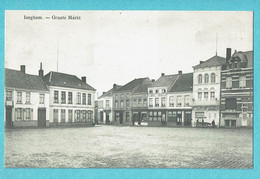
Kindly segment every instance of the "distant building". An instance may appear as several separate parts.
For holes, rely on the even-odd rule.
[[[111,124],[112,123],[114,119],[114,115],[113,110],[114,110],[113,101],[113,93],[114,93],[122,86],[114,84],[112,89],[108,90],[110,91],[105,92],[99,97],[98,98],[98,113],[97,115],[98,119],[98,123],[109,124]]]
[[[34,75],[26,74],[25,69],[26,69],[25,65],[21,65],[21,70],[19,71],[5,68],[5,125],[8,129],[8,127],[45,127],[49,125],[49,91],[47,87],[41,77],[43,73],[42,67],[39,71],[39,76]]]
[[[114,115],[114,119],[113,123],[116,124],[121,124],[128,125],[132,123],[132,101],[133,93],[139,88],[144,85],[150,84],[151,82],[149,78],[137,78],[139,79],[135,79],[125,85],[121,87],[114,93],[113,92],[113,97]]]
[[[221,74],[221,70],[225,68],[226,63],[226,59],[222,57],[216,55],[206,61],[202,61],[197,65],[193,67],[194,71],[193,78],[193,98],[192,102],[193,114],[192,112],[193,125],[198,124],[195,122],[206,123],[210,123],[214,120],[216,125],[219,125],[220,115],[220,92]]]
[[[169,91],[168,91],[166,100],[167,100],[166,106],[167,108],[167,126],[191,126],[192,122],[192,108],[191,106],[193,91],[192,92],[193,86],[193,73],[188,73],[184,74],[180,71],[177,79],[174,84]]]
[[[253,51],[240,52],[235,51],[231,57],[231,49],[227,49],[226,69],[222,71],[221,94],[221,116],[220,127],[253,127]]]
[[[44,81],[48,85],[50,92],[50,113],[49,111],[50,119],[50,125],[89,125],[94,122],[95,102],[95,91],[96,91],[93,87],[86,83],[86,77],[82,77],[82,79],[80,79],[74,75],[51,71],[43,77]]]

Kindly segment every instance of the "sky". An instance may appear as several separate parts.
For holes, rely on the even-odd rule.
[[[113,84],[123,85],[131,81],[136,78],[148,77],[156,80],[160,77],[161,73],[170,74],[176,74],[181,69],[185,74],[193,71],[192,67],[198,64],[202,60],[207,60],[216,54],[223,57],[226,57],[226,48],[231,48],[233,54],[234,50],[243,51],[253,50],[253,12],[245,11],[166,11],[12,11],[8,10],[5,15],[5,67],[19,70],[21,65],[26,65],[26,73],[37,75],[39,70],[40,62],[42,62],[45,75],[52,70],[75,75],[79,77],[86,76],[88,84],[97,89],[98,96],[112,88]],[[31,20],[25,18],[25,16],[43,16],[41,20],[37,19]],[[68,15],[80,16],[80,20],[68,20]],[[66,20],[51,19],[55,17],[65,16]],[[45,17],[51,17],[47,20]]]

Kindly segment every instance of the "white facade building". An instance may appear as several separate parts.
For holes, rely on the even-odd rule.
[[[194,126],[200,123],[212,123],[213,119],[215,121],[215,125],[219,125],[220,115],[220,91],[221,75],[221,71],[223,67],[226,63],[226,59],[217,55],[204,62],[201,61],[200,64],[194,67],[193,84],[193,94],[192,105],[193,109],[192,116]]]

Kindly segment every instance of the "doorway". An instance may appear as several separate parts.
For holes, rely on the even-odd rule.
[[[38,108],[38,127],[46,127],[46,108]]]
[[[12,107],[6,107],[6,127],[8,128],[12,127]]]

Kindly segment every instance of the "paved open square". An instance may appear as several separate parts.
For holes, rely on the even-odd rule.
[[[32,168],[38,167],[47,168],[107,168],[253,168],[253,138],[252,129],[223,129],[201,128],[166,128],[144,127],[103,126],[96,126],[87,128],[60,128],[38,129],[13,129],[5,131],[5,167],[27,167]]]

